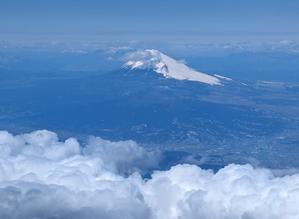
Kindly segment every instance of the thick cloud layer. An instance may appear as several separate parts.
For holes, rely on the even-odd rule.
[[[256,169],[249,165],[229,165],[215,173],[211,171],[202,169],[194,165],[177,165],[166,171],[157,171],[153,173],[150,179],[144,179],[138,174],[147,168],[153,168],[160,158],[156,152],[148,152],[132,141],[114,142],[106,141],[100,138],[93,137],[85,145],[80,145],[76,139],[70,138],[64,141],[59,141],[55,133],[43,130],[27,134],[14,136],[7,132],[0,132],[0,218],[15,219],[39,218],[72,219],[115,218],[192,219],[294,219],[299,217],[299,173],[276,178],[270,170],[264,169]]]

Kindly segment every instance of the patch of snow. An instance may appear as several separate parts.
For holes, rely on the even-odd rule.
[[[231,81],[232,81],[232,79],[221,75],[215,74],[213,75],[216,77],[224,80]]]
[[[129,67],[132,69],[146,69],[151,68],[157,73],[162,74],[166,78],[170,78],[180,80],[184,80],[195,81],[211,85],[221,85],[221,79],[225,79],[220,77],[216,77],[205,73],[199,72],[189,67],[185,64],[168,56],[157,50],[147,49],[148,50],[134,52],[128,55],[128,60],[124,66]]]

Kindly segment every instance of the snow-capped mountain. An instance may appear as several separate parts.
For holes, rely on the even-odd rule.
[[[232,80],[229,78],[218,75],[214,75],[214,76],[194,70],[182,62],[174,59],[157,50],[151,49],[146,49],[148,50],[134,52],[128,55],[128,61],[125,63],[125,67],[129,67],[131,69],[151,69],[167,78],[170,78],[180,80],[186,80],[195,81],[211,85],[222,85],[221,80]]]

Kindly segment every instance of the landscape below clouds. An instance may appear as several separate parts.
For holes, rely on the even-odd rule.
[[[299,50],[299,0],[224,0],[145,1],[135,0],[62,0],[40,1],[0,0],[0,219],[299,219]]]

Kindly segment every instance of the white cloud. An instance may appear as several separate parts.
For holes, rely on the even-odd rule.
[[[137,171],[140,172],[149,168],[156,167],[160,159],[160,154],[157,152],[153,152],[147,151],[143,148],[139,146],[133,141],[125,141],[113,142],[102,139],[98,137],[91,137],[88,142],[87,146],[83,150],[83,155],[90,157],[95,157],[102,160],[105,164],[105,167],[114,172],[128,173],[132,173]]]
[[[268,169],[256,169],[249,165],[238,165],[232,164],[214,173],[208,170],[204,170],[194,165],[177,165],[166,171],[157,171],[153,173],[151,179],[143,179],[138,172],[152,167],[159,161],[158,153],[147,151],[132,141],[111,142],[93,136],[85,145],[80,145],[76,139],[72,138],[60,142],[55,133],[43,130],[16,136],[4,131],[0,133],[0,218],[14,219],[39,218],[77,219],[110,218],[196,219],[299,219],[299,174],[294,173],[280,177],[276,176]]]

